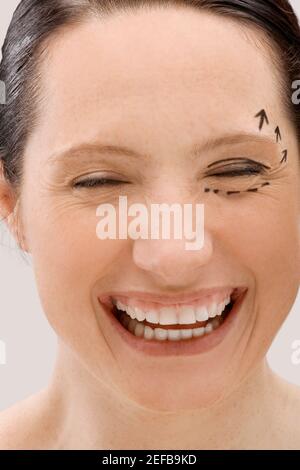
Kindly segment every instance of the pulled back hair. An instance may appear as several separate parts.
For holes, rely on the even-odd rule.
[[[16,192],[20,187],[22,179],[23,155],[26,144],[38,121],[39,112],[42,112],[41,73],[41,65],[46,56],[49,43],[53,36],[93,16],[102,17],[116,13],[141,8],[176,6],[193,8],[200,11],[206,11],[235,21],[246,27],[253,27],[262,32],[270,55],[275,57],[275,68],[277,72],[279,89],[285,111],[294,125],[299,143],[300,131],[300,107],[292,102],[292,83],[300,78],[300,31],[298,19],[288,0],[140,0],[22,0],[14,12],[2,49],[2,60],[0,64],[0,79],[6,86],[6,103],[0,105],[0,159],[4,177]]]

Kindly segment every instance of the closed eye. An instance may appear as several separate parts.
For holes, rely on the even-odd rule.
[[[131,184],[129,183],[124,181],[105,178],[88,178],[90,179],[80,180],[78,181],[73,184],[73,188],[78,188],[76,189],[85,188],[91,188],[113,186],[118,186],[124,184]]]
[[[212,176],[224,178],[236,177],[247,176],[251,176],[255,175],[266,174],[266,170],[270,168],[261,163],[250,160],[246,160],[245,163],[241,163],[241,162],[233,164],[231,158],[231,162],[221,166],[215,170],[211,170],[206,172],[206,176]],[[210,167],[214,166],[216,164],[212,164]]]
[[[209,176],[225,177],[229,178],[230,177],[249,176],[262,174],[264,172],[260,169],[252,168],[248,167],[250,168],[245,168],[233,169],[225,171],[217,171],[211,174],[210,172]]]

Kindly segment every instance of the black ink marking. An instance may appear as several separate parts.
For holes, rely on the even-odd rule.
[[[266,113],[264,109],[263,108],[260,112],[255,115],[255,117],[259,117],[260,119],[259,130],[261,130],[264,124],[265,121],[268,125],[269,123],[269,121]]]
[[[282,152],[283,156],[282,160],[280,162],[281,164],[285,162],[287,162],[287,160],[288,150],[285,150]]]
[[[265,183],[260,184],[260,186],[255,188],[251,188],[246,190],[240,191],[222,191],[218,189],[211,190],[216,194],[221,192],[228,194],[226,195],[240,194],[244,192],[256,192],[261,188],[267,186],[268,186],[272,183],[268,182],[263,182]],[[212,191],[208,188],[205,188],[204,192],[208,192]]]
[[[276,142],[280,141],[279,140],[279,139],[282,140],[282,139],[279,127],[277,126],[275,130],[276,138]]]

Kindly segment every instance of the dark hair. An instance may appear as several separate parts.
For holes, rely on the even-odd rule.
[[[163,6],[187,6],[225,16],[246,25],[255,27],[262,31],[267,44],[272,46],[276,62],[279,80],[279,85],[284,104],[284,108],[295,126],[299,142],[300,132],[300,107],[293,104],[291,97],[291,88],[294,81],[300,78],[300,30],[298,20],[288,0],[143,0],[22,0],[15,11],[2,48],[2,60],[0,66],[0,80],[4,82],[6,87],[6,103],[0,106],[0,163],[3,162],[4,177],[10,182],[14,189],[18,189],[22,178],[22,157],[28,138],[33,131],[38,119],[38,110],[42,108],[42,94],[39,85],[40,64],[46,58],[48,41],[54,36],[67,27],[80,23],[83,19],[93,15],[101,17],[120,11],[141,7]]]

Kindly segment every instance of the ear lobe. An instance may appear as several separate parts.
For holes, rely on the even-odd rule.
[[[26,239],[25,239],[23,230],[21,220],[19,213],[19,200],[17,200],[12,211],[9,214],[7,218],[7,225],[11,234],[22,251],[28,251],[27,248]]]
[[[300,285],[300,221],[299,219],[298,228],[298,260],[299,276],[299,287]]]
[[[19,226],[20,225],[19,210],[19,202],[13,189],[9,183],[4,176],[2,163],[0,160],[0,221],[5,223],[10,233],[18,244],[22,250],[27,251],[26,243]]]
[[[7,219],[9,215],[13,210],[13,194],[8,182],[6,181],[3,170],[2,162],[0,160],[0,221],[7,221]]]

